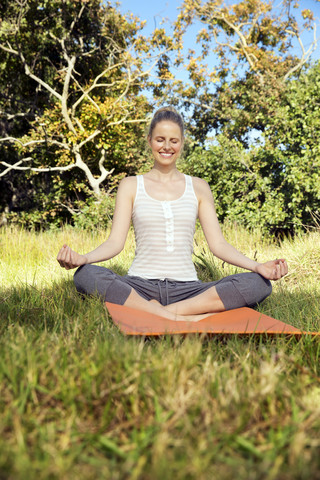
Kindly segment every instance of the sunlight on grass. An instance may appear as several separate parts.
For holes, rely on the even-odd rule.
[[[320,419],[320,338],[307,336],[297,339],[292,337],[184,336],[166,336],[162,338],[126,338],[121,334],[98,299],[81,299],[74,290],[72,274],[61,269],[55,259],[61,244],[66,243],[81,252],[93,249],[106,238],[106,232],[84,232],[66,228],[62,231],[37,233],[14,229],[0,230],[1,264],[0,345],[0,477],[8,479],[131,479],[161,480],[264,479],[314,479],[319,475]],[[284,240],[280,244],[263,238],[258,232],[249,233],[233,225],[225,225],[225,234],[228,240],[246,254],[261,261],[276,257],[287,257],[290,269],[289,276],[274,284],[273,295],[259,307],[261,311],[301,328],[319,331],[320,307],[320,233],[316,232]],[[197,231],[195,252],[198,272],[203,281],[241,270],[218,261],[208,252],[202,234]],[[131,231],[125,249],[119,256],[106,264],[122,274],[128,269],[134,254],[134,239]]]

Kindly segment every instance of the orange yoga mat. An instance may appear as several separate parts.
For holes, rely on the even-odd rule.
[[[278,334],[297,335],[306,334],[310,332],[304,332],[292,326],[249,308],[244,307],[216,314],[210,315],[206,318],[198,322],[182,321],[172,321],[156,315],[124,306],[106,302],[106,306],[114,322],[120,329],[124,333],[128,335],[138,335],[157,336],[167,334],[178,334],[197,333],[220,334]],[[319,335],[320,333],[313,333],[312,331],[311,335]]]

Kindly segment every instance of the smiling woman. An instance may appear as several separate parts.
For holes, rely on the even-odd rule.
[[[213,199],[209,185],[202,179],[185,175],[177,169],[176,163],[182,150],[184,139],[183,119],[173,107],[165,107],[156,112],[150,125],[148,140],[154,160],[153,168],[144,175],[124,178],[119,186],[110,237],[94,250],[84,255],[78,254],[65,244],[60,250],[57,259],[61,266],[67,269],[79,267],[74,277],[77,290],[84,294],[97,294],[105,301],[142,310],[173,320],[198,321],[212,313],[247,306],[253,306],[264,300],[271,292],[271,280],[277,280],[288,272],[286,260],[280,259],[259,263],[250,259],[238,251],[225,240],[218,222]],[[226,277],[214,282],[199,282],[192,258],[196,218],[198,217],[211,252],[222,260],[250,271]],[[123,250],[132,218],[136,241],[135,257],[127,275],[121,277],[107,268],[91,264],[111,259]]]
[[[153,154],[155,164],[158,168],[165,167],[169,167],[173,163],[175,163],[180,154],[181,149],[183,144],[183,140],[179,126],[173,122],[164,120],[157,124],[153,131],[153,134],[147,138]]]

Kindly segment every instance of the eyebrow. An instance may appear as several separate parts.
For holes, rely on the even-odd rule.
[[[165,136],[157,135],[154,137],[157,139],[161,139],[163,138],[164,140]],[[177,137],[171,137],[170,140],[179,140],[179,138]]]

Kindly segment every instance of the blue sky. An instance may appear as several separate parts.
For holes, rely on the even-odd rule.
[[[182,1],[170,0],[171,1],[152,0],[148,1],[144,0],[120,0],[121,10],[124,13],[130,11],[137,15],[143,20],[147,20],[148,25],[148,29],[153,29],[156,21],[157,27],[162,17],[166,17],[173,22],[177,14],[177,8],[181,5]]]
[[[168,23],[174,21],[178,13],[178,7],[182,4],[182,0],[171,0],[167,1],[163,0],[120,0],[120,8],[122,13],[132,12],[142,20],[146,20],[147,24],[145,28],[146,33],[151,32],[156,26],[160,26],[160,22],[164,18],[168,19]],[[300,10],[309,9],[313,11],[318,18],[318,37],[319,39],[317,51],[313,55],[314,59],[320,59],[320,28],[319,24],[320,10],[320,5],[319,1],[313,0],[302,0],[300,3]],[[185,48],[195,48],[195,35],[199,28],[196,26],[191,28],[185,39]],[[310,34],[305,33],[303,37],[303,42],[306,49],[313,39]],[[297,44],[295,53],[300,54],[300,48]],[[227,0],[226,3],[233,4],[232,0]]]

